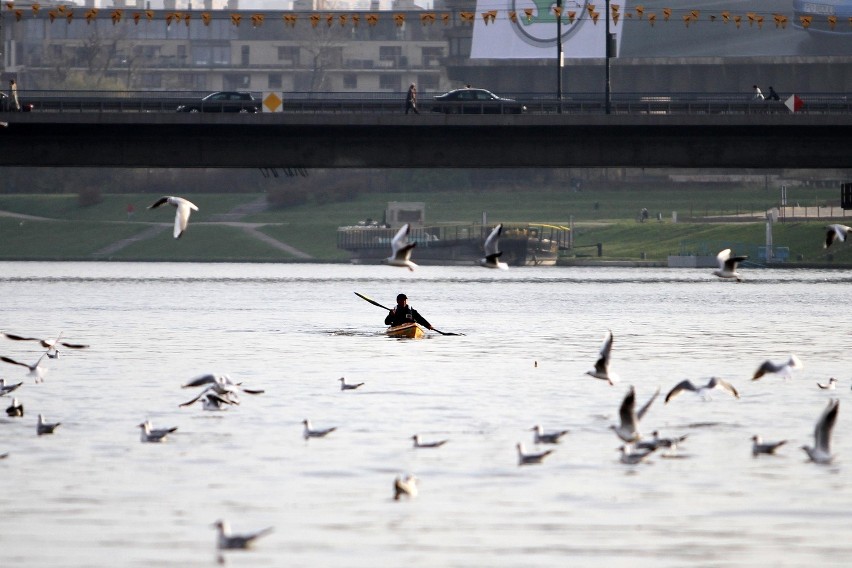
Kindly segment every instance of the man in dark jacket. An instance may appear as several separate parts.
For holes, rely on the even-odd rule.
[[[430,323],[415,310],[408,305],[406,294],[399,294],[397,297],[397,305],[390,311],[385,319],[385,324],[391,326],[396,326],[411,322],[413,321],[430,330],[433,329]]]

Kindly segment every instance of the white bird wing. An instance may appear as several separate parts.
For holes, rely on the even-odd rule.
[[[501,235],[503,225],[501,223],[494,228],[486,239],[484,245],[485,256],[488,257],[495,255],[499,255],[501,253],[498,249],[499,239],[500,233]]]
[[[828,405],[822,414],[816,425],[814,434],[815,438],[815,449],[830,454],[830,441],[833,428],[836,421],[839,407],[839,400],[835,399],[830,401]]]
[[[730,257],[731,253],[731,249],[724,249],[717,254],[717,260],[720,271],[725,269],[725,263]]]
[[[197,206],[185,199],[177,197],[178,198],[174,198],[174,203],[177,209],[175,219],[174,238],[179,238],[186,229],[191,212],[192,211],[198,211]]]
[[[635,390],[632,386],[623,400],[619,410],[619,414],[621,425],[624,429],[628,429],[632,431],[636,431],[636,426],[637,420],[635,410]]]
[[[188,388],[201,386],[206,384],[215,383],[217,382],[215,375],[211,374],[206,374],[197,377],[191,380],[182,386],[182,388]]]
[[[638,420],[641,420],[648,410],[654,401],[660,393],[660,389],[659,386],[655,393],[641,409],[637,412],[637,416]]]
[[[398,231],[391,241],[392,256],[398,256],[400,251],[407,246],[407,237],[410,230],[410,225],[405,223]]]

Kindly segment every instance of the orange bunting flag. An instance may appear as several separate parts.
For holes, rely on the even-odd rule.
[[[517,15],[516,11],[508,11],[508,16],[511,22],[516,23],[517,23]]]
[[[209,26],[211,21],[211,14],[207,12],[205,12],[201,14],[201,18],[203,23],[205,26]]]
[[[808,29],[812,21],[812,16],[800,16],[800,22],[803,28]]]
[[[700,10],[692,10],[690,13],[691,16],[693,20],[699,20],[700,14]]]
[[[13,1],[9,1],[5,3],[7,10],[9,10],[10,11],[14,9],[14,3]]]
[[[311,14],[310,17],[311,24],[313,28],[317,27],[320,20],[320,16],[316,14]]]
[[[327,14],[325,18],[326,18],[326,22],[328,27],[330,27],[333,25],[334,21],[334,15],[332,14]]]
[[[716,16],[711,14],[710,17],[709,16],[711,22],[715,22],[717,18]]]
[[[371,13],[373,14],[367,14],[365,17],[369,26],[374,26],[377,24],[379,17],[377,14]]]
[[[170,26],[173,20],[177,17],[179,22],[180,19],[179,14],[175,14],[171,13],[173,14],[167,14],[165,19],[166,19],[167,26]]]
[[[569,23],[573,24],[576,18],[576,11],[568,11],[567,15]]]
[[[137,12],[133,14],[132,17],[134,21],[134,25],[138,25],[139,22],[141,18],[141,13]]]
[[[636,13],[637,13],[640,20],[643,18],[644,12],[644,6],[640,5],[639,5],[635,7]]]
[[[836,16],[834,15],[829,15],[827,19],[829,25],[829,29],[834,30],[837,20]]]
[[[784,14],[773,14],[773,19],[775,23],[775,27],[778,28],[786,29],[786,24],[787,26],[788,19]]]
[[[113,23],[113,25],[115,25],[120,22],[123,16],[123,10],[119,9],[115,9],[111,14],[111,18]]]
[[[96,19],[98,11],[98,9],[94,8],[90,8],[85,14],[85,18],[88,26],[88,24],[89,24]]]
[[[534,11],[532,8],[524,8],[524,13],[528,22],[531,22],[532,20],[533,15]]]
[[[61,5],[57,7],[57,11],[60,13],[64,14],[66,10],[67,9],[65,5]]]
[[[648,20],[651,26],[653,27],[655,22],[656,22],[656,14],[654,13],[652,13],[648,15]]]
[[[435,14],[433,13],[425,13],[420,16],[422,26],[430,25],[434,24],[435,20]]]
[[[756,17],[756,21],[759,29],[762,29],[762,26],[764,22],[764,16],[760,15],[759,15]]]
[[[295,14],[285,14],[281,17],[285,23],[285,25],[289,25],[291,27],[295,27],[297,20],[297,15]]]
[[[441,15],[441,19],[444,25],[448,25],[451,21],[451,18],[449,13],[444,13]]]
[[[39,3],[33,3],[31,7],[34,17],[37,16],[41,8]]]
[[[596,25],[598,21],[599,17],[599,13],[595,11],[591,13],[591,18],[594,24]]]
[[[494,23],[496,19],[497,14],[497,10],[492,10],[483,13],[482,16],[485,23],[487,25],[490,23]]]
[[[405,15],[401,13],[393,14],[393,18],[395,23],[397,27],[401,27],[404,25],[405,21]]]
[[[154,11],[152,10],[147,10],[145,11],[146,19],[149,21],[153,21],[154,17]]]
[[[620,14],[616,12],[612,14],[612,20],[615,26],[616,24],[617,26],[620,16]]]
[[[349,17],[345,14],[341,14],[338,19],[340,27],[345,27],[347,23]]]
[[[353,26],[357,28],[360,22],[360,15],[356,14],[353,14],[352,17]]]
[[[242,17],[240,14],[231,14],[230,17],[231,24],[238,27],[240,25]]]
[[[261,14],[254,14],[250,16],[251,23],[252,21],[252,26],[256,28],[262,26],[264,22],[265,18],[265,15]]]
[[[48,16],[51,23],[53,23],[59,12],[55,10],[51,10],[48,12]]]
[[[664,21],[669,21],[670,16],[672,11],[671,8],[664,8],[663,11]]]
[[[188,12],[184,14],[184,21],[186,26],[189,27],[190,25],[190,21],[192,16],[191,13]]]
[[[554,15],[557,17],[555,18],[560,18],[562,11],[562,7],[558,6],[554,6],[553,9]]]
[[[475,14],[471,12],[460,12],[460,14],[459,14],[461,22],[466,23],[473,23],[475,18]]]
[[[736,26],[739,30],[741,24],[742,18],[743,17],[738,15],[733,18]]]
[[[16,20],[17,21],[21,21],[21,20],[23,16],[23,10],[19,9],[15,9],[14,12]]]
[[[611,18],[614,24],[617,25],[620,17],[620,6],[615,4],[611,5]]]
[[[746,15],[749,22],[749,27],[753,26],[756,17],[756,13],[752,12],[750,12],[746,14]]]
[[[730,17],[730,13],[727,11],[723,11],[721,14],[723,21],[723,22],[727,24],[729,21]]]
[[[73,11],[69,10],[68,10],[65,17],[66,17],[66,20],[69,25],[71,24],[73,17]]]
[[[590,16],[595,12],[595,5],[593,4],[588,4],[587,6],[587,10]]]
[[[682,17],[686,27],[688,28],[689,26],[690,21],[692,20],[692,16],[690,14],[686,14],[682,16]]]

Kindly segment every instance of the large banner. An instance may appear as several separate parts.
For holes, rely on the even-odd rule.
[[[495,18],[482,18],[475,21],[471,58],[555,58],[557,51],[557,34],[558,22],[555,5],[551,0],[495,0],[477,0],[477,13],[497,12]],[[572,0],[563,2],[561,10],[561,33],[565,57],[578,58],[605,57],[605,2],[591,3],[587,0],[579,3]],[[623,21],[617,16],[624,7],[624,2],[611,4],[610,25],[610,33],[615,34],[617,44]]]

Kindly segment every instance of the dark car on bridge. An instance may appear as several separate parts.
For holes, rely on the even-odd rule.
[[[177,112],[225,112],[256,113],[260,111],[260,103],[256,100],[248,93],[223,91],[209,94],[196,103],[183,104],[177,107]]]
[[[527,110],[524,105],[513,99],[498,96],[485,89],[473,88],[461,88],[434,97],[432,112],[442,112],[446,114],[519,114]]]

